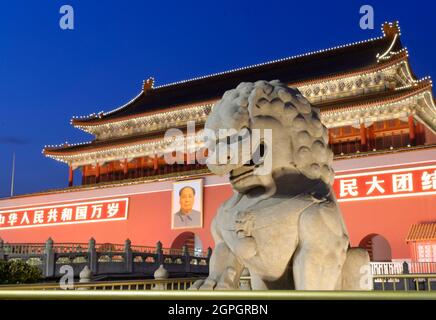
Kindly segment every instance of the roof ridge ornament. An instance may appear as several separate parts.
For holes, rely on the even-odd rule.
[[[381,27],[384,36],[387,37],[393,37],[396,35],[401,35],[401,31],[400,29],[399,22],[397,21],[393,22],[389,22],[385,21],[382,25],[382,29]]]
[[[392,39],[391,43],[389,47],[384,53],[378,54],[377,55],[377,61],[380,62],[380,60],[386,60],[390,58],[391,58],[392,49],[393,49],[395,44],[399,38],[401,34],[399,25],[398,21],[394,21],[396,22],[386,22],[382,24],[382,30],[384,37]],[[398,52],[396,52],[392,54],[394,55]]]
[[[154,89],[154,77],[149,77],[148,79],[143,81],[143,86],[142,88],[143,92],[146,92],[150,90]]]

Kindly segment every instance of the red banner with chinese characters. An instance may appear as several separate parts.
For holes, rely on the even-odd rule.
[[[81,202],[74,202],[66,204],[59,204],[39,206],[31,206],[26,208],[22,208],[9,210],[0,210],[0,230],[5,229],[22,228],[46,226],[70,224],[87,223],[109,221],[126,220],[128,212],[128,198],[117,198],[119,199],[100,200]]]
[[[425,195],[436,194],[436,165],[419,167],[395,169],[352,174],[338,174],[335,178],[333,187],[336,195],[339,202],[375,199],[403,197]]]

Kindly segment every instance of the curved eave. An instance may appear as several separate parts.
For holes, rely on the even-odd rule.
[[[321,113],[333,112],[350,110],[357,107],[367,106],[380,105],[391,103],[397,103],[404,100],[418,95],[421,93],[428,91],[431,93],[432,87],[432,83],[430,79],[425,79],[407,87],[401,88],[394,90],[386,92],[380,93],[375,94],[364,97],[354,97],[349,99],[345,99],[332,104],[333,103],[329,102],[315,105],[321,110]]]
[[[164,109],[152,111],[149,111],[138,114],[128,116],[115,119],[107,119],[99,118],[101,119],[84,120],[86,121],[76,119],[72,121],[72,125],[77,128],[83,130],[87,132],[92,131],[86,129],[106,124],[112,123],[114,124],[128,120],[155,115],[157,115],[184,109],[194,107],[204,106],[213,104],[217,100],[206,100],[199,104],[197,103],[187,104],[179,106],[175,106],[171,108]]]
[[[432,81],[429,79],[425,79],[417,82],[410,86],[389,92],[383,96],[377,95],[360,100],[345,102],[343,101],[334,106],[330,106],[326,104],[322,105],[317,105],[321,110],[321,114],[329,117],[334,116],[339,113],[350,112],[364,108],[371,108],[383,106],[386,107],[391,107],[413,99],[415,102],[413,108],[407,112],[414,115],[415,119],[419,120],[423,124],[435,134],[436,134],[436,107],[432,89]],[[330,121],[325,124],[329,126]]]
[[[297,82],[289,83],[290,86],[304,86],[318,83],[332,81],[347,77],[349,77],[381,71],[382,71],[402,62],[406,62],[408,69],[410,72],[408,78],[412,81],[416,79],[415,75],[410,68],[410,65],[408,59],[408,54],[405,50],[395,55],[394,55],[389,59],[372,65],[361,69],[352,71],[339,73],[324,77],[319,77],[303,81]]]
[[[88,123],[93,123],[93,121],[97,121],[97,122],[102,119],[103,119],[104,112],[101,112],[97,114],[94,113],[87,116],[85,116],[73,117],[71,120],[71,124],[76,127],[76,125],[85,125]],[[146,92],[142,91],[138,94],[128,102],[121,106],[115,109],[108,113],[108,114],[114,112],[115,112],[129,106],[130,105],[135,102],[143,96]]]
[[[42,151],[45,155],[59,161],[66,162],[65,158],[68,157],[70,160],[76,156],[80,157],[83,153],[114,152],[123,148],[129,148],[143,145],[147,145],[161,142],[164,136],[162,133],[153,137],[147,136],[141,136],[132,138],[128,137],[112,141],[94,142],[80,145],[70,146],[64,146],[52,148],[46,148]],[[321,109],[321,115],[341,111],[351,111],[356,108],[361,108],[367,106],[381,105],[397,103],[417,96],[424,92],[428,92],[431,96],[431,80],[424,80],[410,87],[381,94],[376,94],[365,99],[361,97],[350,99],[347,101],[338,101],[336,105],[328,104],[320,104],[314,105]]]
[[[105,141],[94,141],[72,145],[65,145],[50,147],[46,147],[41,151],[45,155],[53,158],[74,155],[79,155],[85,152],[95,152],[109,150],[115,151],[119,148],[135,146],[135,145],[150,144],[161,142],[165,136],[165,132],[159,131],[152,134],[145,135],[131,136]],[[186,132],[186,127],[178,128],[184,135]],[[198,124],[195,128],[196,131],[202,129],[202,125]]]
[[[158,142],[162,140],[163,136],[159,138],[151,138],[132,139],[128,142],[122,143],[114,142],[116,143],[106,143],[103,145],[96,145],[92,143],[88,143],[76,145],[61,147],[51,147],[43,149],[43,154],[47,156],[58,157],[68,156],[73,155],[79,155],[85,152],[96,152],[106,150],[106,151],[117,150],[117,148],[128,147],[128,146],[142,144]]]

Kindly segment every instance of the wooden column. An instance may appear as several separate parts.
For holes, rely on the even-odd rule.
[[[100,166],[98,162],[96,165],[96,183],[99,183],[100,181]]]
[[[106,177],[105,181],[111,181],[112,168],[112,164],[110,162],[105,165],[106,169]]]
[[[73,186],[73,170],[72,165],[69,165],[69,172],[68,185],[69,187]]]
[[[424,125],[420,122],[418,121],[416,125],[415,136],[415,144],[417,145],[421,145],[425,144],[425,130]]]
[[[135,173],[136,171],[135,178],[139,178],[141,174],[141,168],[142,162],[141,158],[137,158],[136,161],[136,168]]]
[[[332,146],[333,137],[332,130],[334,129],[329,128],[331,129],[327,129],[328,131],[328,145],[331,146]]]
[[[145,175],[145,168],[146,164],[145,157],[141,157],[140,160],[140,177],[144,177]]]
[[[123,164],[123,171],[124,179],[127,179],[128,177],[128,163],[127,158],[125,158]]]
[[[184,165],[188,166],[190,164],[191,160],[191,155],[189,151],[190,150],[187,150],[185,158]]]
[[[142,159],[141,164],[142,164],[141,167],[141,177],[145,177],[146,175],[147,163],[147,159],[145,155]]]
[[[374,124],[373,124],[367,128],[368,132],[368,149],[371,148],[371,150],[375,148],[375,137],[374,128]]]
[[[85,185],[86,183],[86,165],[83,165],[82,168],[82,185]]]
[[[110,180],[113,181],[117,180],[116,179],[116,163],[117,162],[113,161],[111,163],[111,176]]]
[[[153,160],[153,168],[155,172],[158,170],[158,159],[157,154],[155,154]]]
[[[408,120],[409,133],[409,137],[410,145],[414,146],[415,144],[416,146],[416,133],[414,121],[414,117],[413,115],[409,115]]]
[[[367,131],[364,123],[361,123],[360,126],[360,139],[361,151],[367,151]]]
[[[136,159],[132,159],[131,162],[132,167],[133,165],[132,172],[132,177],[133,179],[137,177],[137,161]]]

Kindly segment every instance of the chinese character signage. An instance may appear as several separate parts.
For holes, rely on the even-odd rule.
[[[119,199],[101,200],[81,202],[77,202],[66,204],[61,204],[30,207],[10,210],[0,210],[0,230],[5,229],[21,228],[58,225],[84,223],[89,223],[107,221],[126,220],[128,211],[128,198],[121,198]]]
[[[436,194],[436,165],[422,167],[398,169],[352,174],[336,175],[333,187],[339,202],[385,198],[390,198]]]

